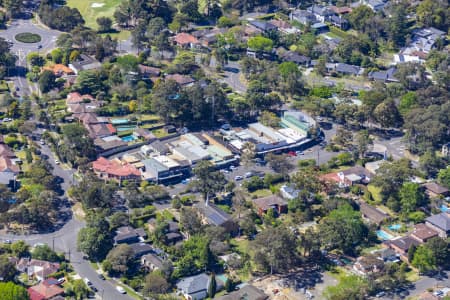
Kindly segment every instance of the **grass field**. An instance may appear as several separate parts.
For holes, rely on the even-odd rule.
[[[69,7],[76,8],[79,10],[85,21],[87,26],[93,29],[97,29],[98,27],[96,21],[97,17],[109,17],[113,20],[113,15],[116,7],[121,3],[121,0],[67,0],[67,4]]]

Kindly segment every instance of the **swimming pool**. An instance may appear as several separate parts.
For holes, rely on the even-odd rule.
[[[393,236],[386,232],[382,230],[377,230],[376,233],[379,239],[385,241],[385,240],[389,240],[393,238]]]
[[[136,137],[133,135],[129,135],[127,136],[123,136],[121,139],[126,142],[130,142],[136,140]]]
[[[128,125],[124,126],[117,126],[116,129],[118,132],[132,130],[136,129],[136,126],[132,125]]]
[[[401,224],[391,224],[393,225],[389,225],[388,228],[393,231],[397,231],[401,228]]]
[[[114,125],[124,124],[128,124],[129,122],[129,120],[127,119],[112,119],[111,122]]]
[[[450,210],[446,205],[442,204],[440,208],[441,211],[444,212],[448,212]]]

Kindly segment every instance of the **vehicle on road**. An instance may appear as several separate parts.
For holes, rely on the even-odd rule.
[[[60,163],[58,159],[54,159],[56,160],[54,161],[56,165],[59,165]]]
[[[3,242],[6,244],[11,244],[12,242],[12,241],[8,239]]]
[[[63,277],[61,278],[60,278],[57,280],[58,284],[61,284],[65,282],[65,278]]]
[[[232,171],[236,169],[237,168],[233,165],[232,165],[228,168]]]
[[[104,280],[106,279],[103,274],[100,273],[98,276],[99,279]]]
[[[40,140],[40,144],[43,145],[45,145],[45,142],[42,140]]]
[[[249,178],[253,176],[253,172],[246,172],[244,176],[245,178]]]
[[[383,291],[382,291],[378,293],[377,293],[375,297],[380,298],[385,296],[387,294]]]
[[[292,151],[290,151],[286,154],[289,154],[287,155],[293,157],[297,156],[296,152]]]
[[[237,175],[236,177],[235,175],[235,180],[238,181],[243,180],[243,177],[239,175]]]
[[[126,293],[125,289],[120,286],[116,286],[116,290],[120,293],[122,294],[126,294]]]
[[[90,289],[94,292],[98,292],[98,290],[95,286],[91,284],[90,287]]]
[[[82,280],[86,283],[85,284],[89,286],[92,285],[92,284],[88,278],[86,277]]]
[[[295,151],[296,155],[304,155],[304,152],[300,151],[296,151],[296,153]]]

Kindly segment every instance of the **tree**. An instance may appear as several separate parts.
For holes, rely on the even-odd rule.
[[[407,34],[407,30],[408,22],[406,14],[407,14],[407,8],[404,3],[400,2],[399,4],[395,5],[394,4],[392,16],[388,19],[388,23],[387,30],[389,37],[389,39],[393,42],[396,47],[403,47],[405,44]]]
[[[432,270],[436,269],[436,260],[434,256],[433,251],[424,245],[419,245],[416,250],[414,254],[414,257],[411,264],[415,267],[418,268],[421,273],[425,273]]]
[[[425,246],[433,252],[433,257],[435,258],[436,266],[438,266],[438,268],[448,269],[450,266],[450,251],[449,247],[450,247],[449,241],[439,237],[435,237],[430,239],[425,243]]]
[[[56,8],[53,7],[52,3],[44,3],[47,1],[43,1],[40,6],[38,13],[41,21],[53,29],[68,32],[78,26],[83,25],[85,22],[78,9],[76,8],[71,8],[67,6],[60,6]]]
[[[408,262],[412,262],[414,257],[415,251],[416,253],[417,248],[413,243],[410,248],[409,248],[407,253],[408,255]]]
[[[355,300],[361,300],[366,299],[369,288],[369,284],[365,278],[355,275],[351,275],[342,277],[337,286],[330,286],[325,289],[324,294],[325,298],[331,300],[346,300],[350,299]]]
[[[233,283],[230,278],[227,278],[227,279],[225,283],[225,289],[227,293],[228,293],[232,292],[234,287],[233,288]]]
[[[249,38],[247,43],[249,48],[255,51],[260,52],[268,52],[272,51],[273,46],[273,42],[271,39],[261,36],[257,36]]]
[[[20,240],[11,244],[11,250],[14,255],[15,256],[20,258],[26,256],[29,252],[29,245],[24,242],[26,241]]]
[[[56,85],[56,77],[52,71],[46,70],[41,73],[41,74],[38,81],[39,85],[39,87],[42,93],[46,93],[53,89]]]
[[[86,299],[87,298],[89,294],[89,290],[85,283],[82,279],[77,279],[72,282],[72,290],[75,295],[75,299],[78,300]]]
[[[31,254],[32,258],[35,259],[43,260],[53,262],[59,262],[61,259],[56,252],[51,249],[47,244],[43,244],[45,245],[39,245],[35,246]]]
[[[99,28],[99,32],[107,32],[111,31],[112,21],[110,18],[106,17],[100,17],[96,19],[97,24]]]
[[[435,178],[438,173],[440,169],[445,167],[445,164],[441,158],[437,156],[435,151],[432,149],[428,149],[419,159],[420,169],[430,178]]]
[[[183,228],[189,235],[193,235],[199,233],[202,225],[201,220],[198,215],[196,210],[192,208],[187,207],[183,207],[181,210],[180,218],[180,222]]]
[[[215,171],[214,167],[211,162],[207,161],[200,161],[194,169],[193,172],[197,179],[192,181],[192,185],[196,187],[202,194],[205,201],[209,201],[209,197],[214,195],[217,192],[223,189],[224,185],[226,184],[226,180],[224,174],[218,171]]]
[[[400,197],[400,201],[402,205],[402,212],[406,215],[416,210],[416,208],[424,204],[425,197],[419,185],[420,184],[409,182],[405,182],[402,186],[399,193]]]
[[[368,229],[362,220],[359,212],[354,210],[349,204],[345,204],[330,212],[330,214],[326,217],[325,217],[319,225],[319,235],[323,246],[327,249],[338,249],[344,252],[344,253],[352,255],[358,252],[357,246],[363,243],[368,238]]]
[[[127,244],[120,244],[109,251],[108,255],[107,255],[106,259],[111,265],[111,270],[108,270],[112,273],[121,274],[127,274],[132,267],[134,260],[134,252],[132,248]]]
[[[0,299],[5,300],[29,300],[29,296],[27,290],[23,287],[19,285],[17,285],[12,282],[0,282]]]
[[[216,291],[217,287],[216,278],[215,280],[215,275],[216,274],[212,273],[210,279],[208,289],[208,295],[211,299],[214,298]]]
[[[439,183],[447,187],[448,188],[450,188],[450,168],[446,168],[441,170],[440,170],[438,174],[438,179]]]
[[[110,234],[109,229],[109,225],[105,220],[100,220],[100,216],[91,218],[93,220],[89,220],[87,226],[81,229],[78,234],[77,245],[78,249],[88,256],[89,259],[95,261],[100,261],[104,259],[110,250],[113,246],[113,240]]]
[[[170,286],[166,279],[156,272],[152,272],[145,277],[145,281],[143,289],[143,294],[149,297],[156,295],[163,294],[167,292]]]
[[[263,125],[271,127],[278,127],[280,123],[280,119],[275,113],[268,111],[262,111],[259,117],[259,120]]]
[[[8,256],[4,255],[0,255],[0,278],[4,281],[9,281],[14,280],[15,274],[16,276],[17,271],[14,264],[10,262]],[[1,289],[0,291],[0,296],[1,294]],[[0,299],[4,299],[2,298],[0,297]]]
[[[270,274],[288,272],[289,269],[295,267],[298,258],[296,238],[289,229],[283,226],[277,227],[268,227],[257,235],[255,239],[250,244],[253,260],[258,267],[265,272],[269,272]]]
[[[284,154],[282,155],[278,155],[271,153],[269,153],[265,158],[270,167],[276,172],[285,175],[287,175],[289,171],[293,168],[293,165],[289,162],[288,157],[288,156]]]
[[[375,109],[373,113],[375,118],[380,124],[383,128],[395,127],[399,127],[402,123],[402,118],[393,100],[389,99],[379,104]]]
[[[403,182],[409,178],[413,173],[410,165],[410,161],[406,159],[402,159],[389,163],[387,162],[383,163],[377,171],[377,175],[371,180],[374,185],[381,188],[381,195],[384,202],[390,197],[397,198],[398,192],[403,184]]]
[[[367,130],[360,130],[356,135],[356,140],[355,138],[357,152],[358,152],[359,157],[363,159],[369,149],[369,146],[373,145],[373,141],[369,134]]]
[[[349,21],[353,28],[354,28],[359,31],[365,31],[366,27],[366,26],[370,26],[370,21],[373,16],[374,16],[374,12],[368,6],[362,5],[352,10],[352,11],[349,15]]]

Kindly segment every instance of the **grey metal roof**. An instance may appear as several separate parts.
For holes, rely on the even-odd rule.
[[[210,225],[220,226],[225,223],[231,219],[231,216],[218,207],[213,204],[209,203],[210,204],[206,205],[203,203],[197,206],[208,221]]]
[[[266,31],[276,30],[277,28],[276,26],[268,22],[260,21],[256,20],[254,21],[250,21],[249,23],[255,27],[261,30]]]
[[[182,291],[187,294],[193,294],[202,291],[207,291],[209,284],[210,277],[206,274],[205,273],[201,273],[201,274],[189,277],[184,278],[180,281],[177,284],[177,289]]]
[[[446,212],[445,214],[444,212],[439,214],[433,215],[427,218],[426,221],[445,231],[450,231],[450,217]]]
[[[342,73],[357,75],[360,74],[361,70],[362,70],[359,66],[351,65],[343,63],[339,63],[337,64],[336,65],[336,71]]]

